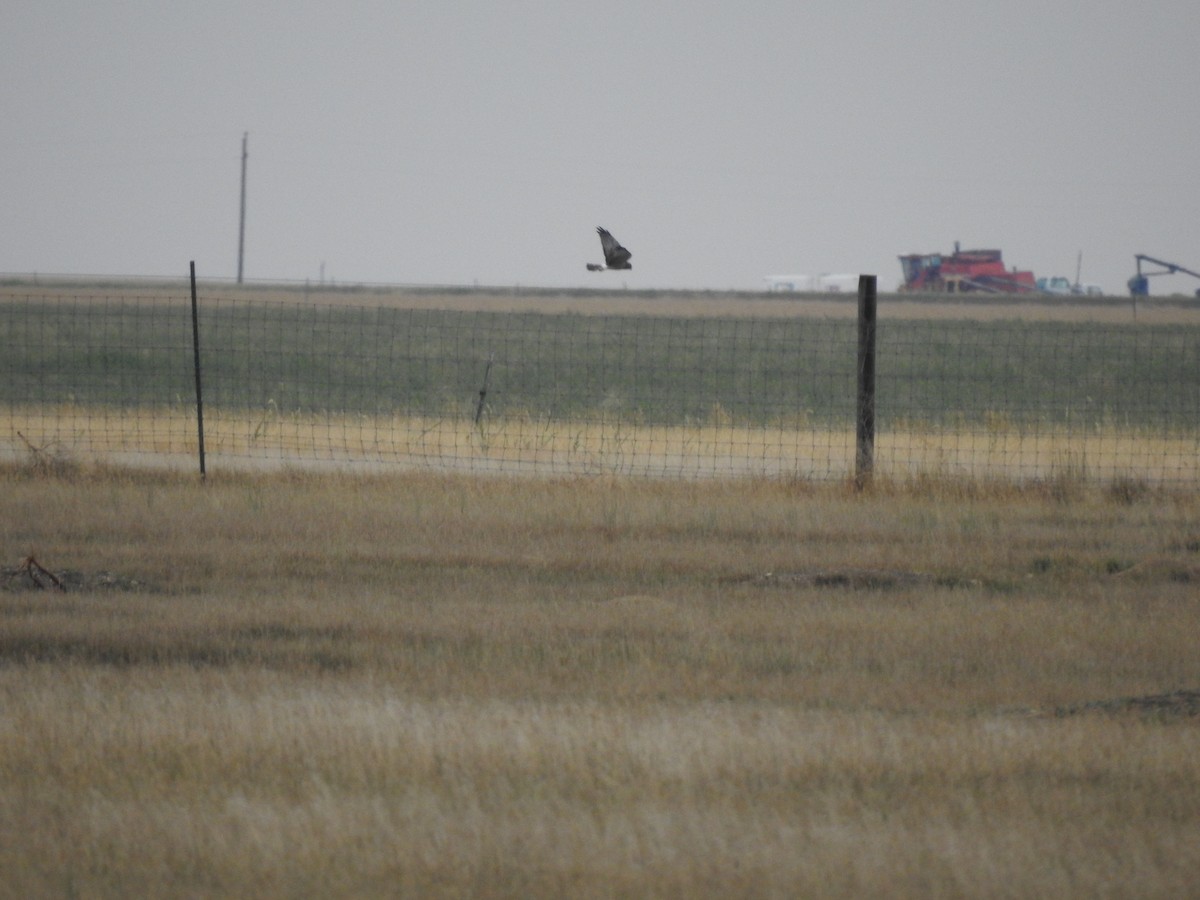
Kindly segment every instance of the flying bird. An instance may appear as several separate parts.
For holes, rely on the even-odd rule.
[[[599,234],[605,259],[605,264],[588,263],[586,268],[590,271],[602,271],[608,269],[617,269],[632,270],[630,262],[631,253],[625,248],[605,229],[597,226],[597,233]]]

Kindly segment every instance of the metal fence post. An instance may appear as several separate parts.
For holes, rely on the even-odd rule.
[[[860,275],[858,290],[858,325],[856,431],[855,487],[860,490],[871,482],[873,471],[875,432],[876,305],[876,275]]]
[[[199,333],[198,322],[198,308],[195,263],[191,260],[190,267],[192,322],[193,328],[193,346],[197,415],[199,464],[200,476],[203,481],[206,477],[203,406]]]

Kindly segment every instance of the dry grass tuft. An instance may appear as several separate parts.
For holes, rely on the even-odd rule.
[[[1200,569],[1200,502],[1194,493],[1077,483],[1070,489],[957,480],[880,481],[867,492],[791,479],[679,483],[600,478],[556,480],[282,474],[191,477],[80,467],[61,477],[0,468],[0,563],[37,557],[67,590],[38,590],[19,578],[0,592],[0,865],[8,895],[734,896],[1188,895],[1200,870],[1200,794],[1196,574]]]

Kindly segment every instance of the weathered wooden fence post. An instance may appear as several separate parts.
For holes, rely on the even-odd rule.
[[[876,308],[876,275],[860,275],[858,290],[858,329],[857,374],[855,486],[859,491],[870,484],[873,475],[874,459],[875,427]]]

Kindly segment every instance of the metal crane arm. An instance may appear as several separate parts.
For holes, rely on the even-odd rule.
[[[1200,273],[1179,265],[1154,258],[1144,254],[1135,254],[1137,274],[1128,280],[1128,286],[1132,297],[1149,296],[1149,276],[1180,273],[1186,274],[1200,279]],[[1143,271],[1143,262],[1163,267],[1159,270]],[[1200,288],[1196,292],[1196,296],[1200,299]]]
[[[1200,279],[1200,272],[1197,272],[1180,265],[1164,261],[1142,254],[1137,254],[1135,258],[1137,262],[1137,267],[1138,275],[1150,276],[1154,275],[1183,273]],[[1142,272],[1142,266],[1143,261],[1149,263],[1163,267],[1162,271],[1150,271]]]

